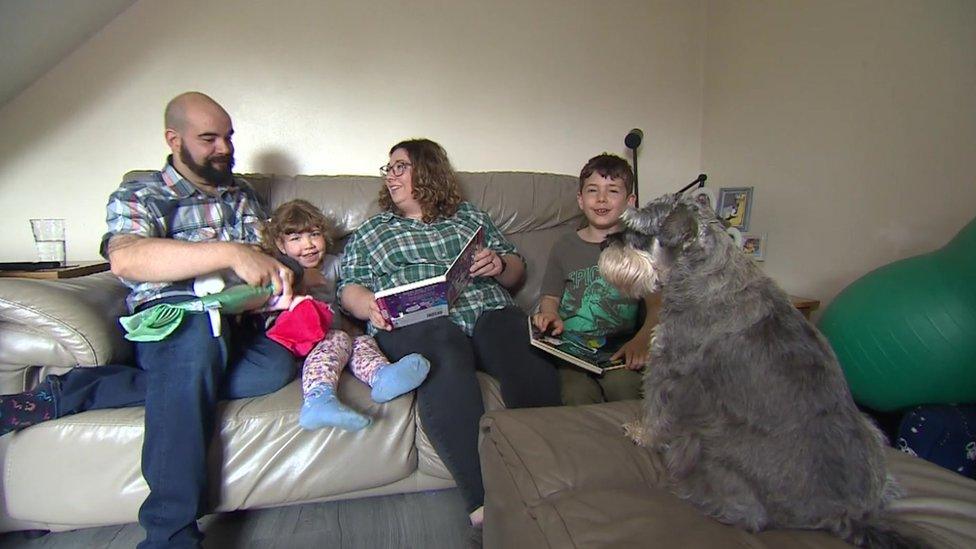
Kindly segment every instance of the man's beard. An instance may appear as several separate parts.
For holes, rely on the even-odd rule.
[[[205,160],[205,164],[200,164],[196,163],[185,145],[181,143],[180,154],[180,159],[189,170],[206,181],[214,185],[228,185],[232,183],[233,179],[232,169],[234,165],[234,160],[233,155],[213,156]],[[222,161],[226,162],[226,168],[220,169],[215,167],[210,163],[214,161]]]

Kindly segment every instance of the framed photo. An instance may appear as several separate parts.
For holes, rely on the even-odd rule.
[[[728,222],[730,227],[736,228],[743,232],[748,231],[750,214],[753,197],[753,187],[739,187],[737,188],[724,188],[720,189],[716,211],[718,217]]]
[[[745,253],[750,256],[756,261],[764,261],[767,236],[765,232],[761,234],[742,234],[742,248]]]

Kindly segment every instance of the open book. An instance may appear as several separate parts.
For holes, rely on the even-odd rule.
[[[448,315],[451,306],[464,289],[471,279],[469,272],[475,253],[484,246],[485,236],[483,226],[479,228],[468,241],[443,275],[438,276],[380,291],[374,295],[382,315],[395,329],[430,319]]]
[[[621,358],[611,361],[610,357],[620,348],[623,342],[610,343],[599,349],[593,349],[570,338],[565,338],[540,333],[534,326],[529,316],[528,325],[530,341],[533,346],[574,365],[590,372],[600,375],[607,371],[625,368],[625,360]]]

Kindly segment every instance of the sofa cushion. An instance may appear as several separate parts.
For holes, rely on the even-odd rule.
[[[583,218],[576,201],[578,184],[575,177],[564,175],[521,172],[460,172],[459,176],[463,196],[477,206],[487,211],[497,226],[519,249],[527,264],[528,271],[525,283],[515,294],[516,303],[528,312],[537,302],[546,259],[552,243],[564,234],[576,229]],[[244,176],[273,208],[293,199],[302,198],[314,204],[337,223],[336,244],[331,252],[340,253],[346,238],[366,219],[379,212],[377,198],[383,182],[378,176],[279,176],[250,174]]]
[[[577,229],[583,218],[577,204],[578,178],[567,175],[525,172],[458,172],[463,197],[488,213],[498,227],[519,249],[526,261],[528,270],[526,281],[513,295],[518,305],[528,312],[539,299],[539,290],[549,248],[561,235]],[[242,174],[271,209],[293,199],[302,198],[312,203],[336,223],[335,246],[330,252],[340,254],[348,235],[371,216],[379,212],[377,198],[383,184],[379,176],[335,175],[304,175]],[[125,175],[131,179],[146,172],[134,171]]]
[[[551,228],[582,218],[576,200],[578,178],[566,175],[524,172],[459,172],[459,180],[463,197],[488,213],[501,231],[508,234]],[[337,222],[339,238],[345,237],[371,216],[379,212],[377,199],[384,182],[377,176],[339,175],[335,176],[313,175],[286,176],[259,174],[242,175],[272,208],[297,198],[308,200]]]
[[[0,339],[0,362],[22,368],[24,364],[63,367],[115,363],[123,363],[131,358],[131,347],[124,339],[116,320],[119,315],[127,314],[124,300],[129,290],[109,271],[79,278],[55,281],[12,278],[3,279],[4,291],[0,301]]]
[[[302,399],[298,380],[270,395],[221,403],[219,443],[211,447],[212,476],[223,479],[213,501],[221,501],[217,510],[224,511],[318,500],[395,482],[412,474],[416,469],[415,432],[412,392],[382,405],[372,402],[368,387],[346,373],[340,382],[340,395],[344,402],[374,418],[371,426],[354,433],[331,428],[304,432],[296,422]],[[91,411],[47,422],[10,435],[4,474],[4,493],[10,515],[17,519],[50,523],[52,517],[63,517],[63,524],[78,526],[134,522],[139,505],[148,493],[140,468],[144,408],[133,408]],[[85,500],[84,508],[76,504]]]
[[[587,547],[644,546],[651,541],[665,547],[847,547],[846,543],[821,531],[775,530],[754,535],[708,518],[664,488],[663,469],[655,454],[631,443],[623,434],[621,425],[636,418],[641,406],[637,400],[576,407],[490,411],[482,420],[481,460],[486,489],[486,515],[484,537],[486,547]],[[976,482],[890,448],[886,454],[890,470],[908,494],[893,503],[890,510],[896,528],[935,547],[976,547]]]

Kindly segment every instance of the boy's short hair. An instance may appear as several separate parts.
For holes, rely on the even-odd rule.
[[[579,187],[578,192],[582,192],[584,181],[594,173],[612,179],[618,179],[623,181],[628,195],[634,194],[634,176],[630,165],[627,160],[619,156],[608,153],[604,153],[594,157],[587,161],[582,170],[579,177]]]

